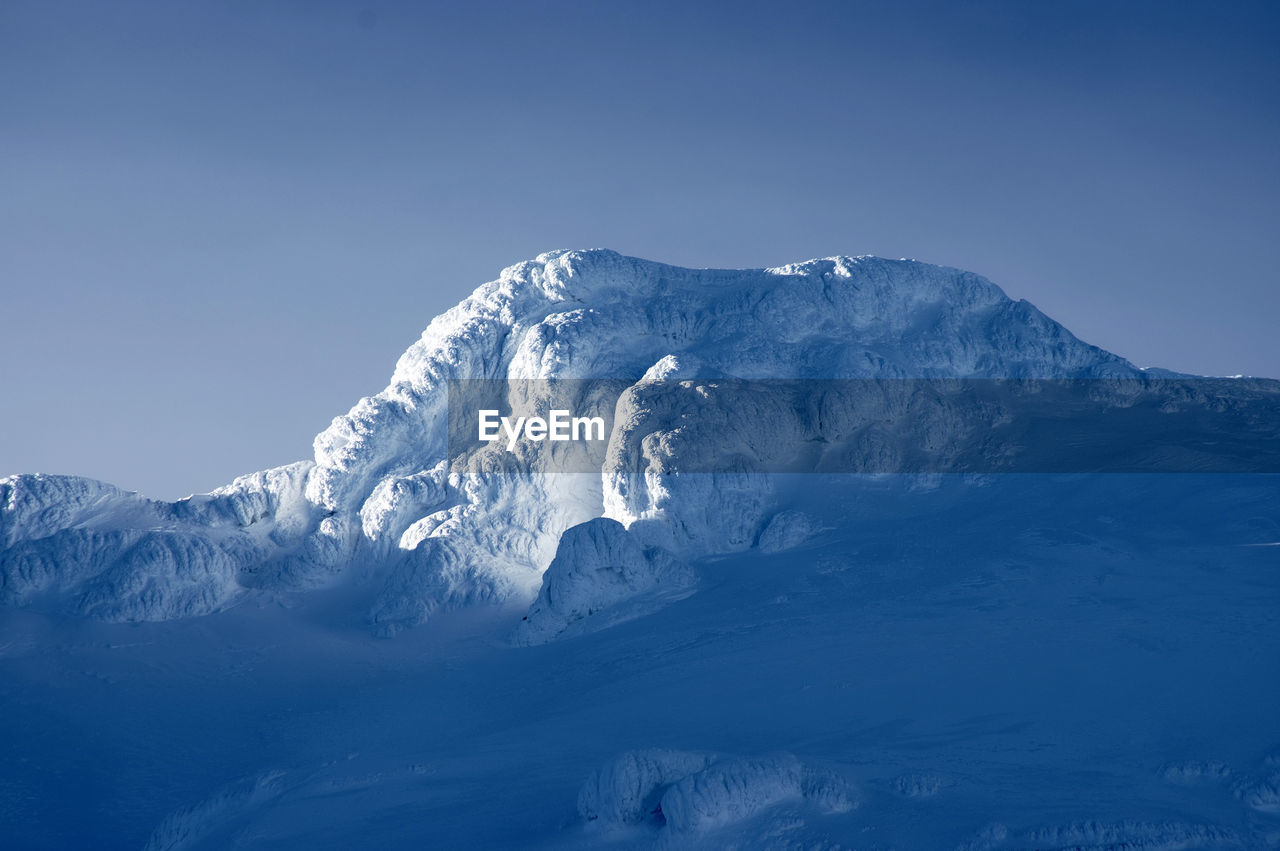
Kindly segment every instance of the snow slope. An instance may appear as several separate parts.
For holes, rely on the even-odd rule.
[[[444,614],[387,642],[339,616],[350,604],[340,589],[298,595],[285,608],[261,598],[205,618],[151,623],[103,623],[10,609],[0,621],[0,821],[7,847],[201,849],[485,848],[1266,849],[1280,841],[1276,793],[1280,752],[1280,546],[1280,488],[1277,476],[1036,476],[960,479],[813,477],[775,483],[783,505],[825,530],[786,552],[747,551],[693,562],[698,592],[604,630],[518,647],[504,639],[524,610],[491,606]]]

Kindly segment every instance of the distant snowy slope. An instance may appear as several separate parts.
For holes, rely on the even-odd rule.
[[[253,600],[208,618],[156,623],[89,623],[8,608],[0,619],[0,845],[7,848],[202,849],[809,849],[1254,851],[1280,844],[1280,475],[1044,475],[989,476],[980,485],[958,477],[798,475],[778,487],[782,505],[765,545],[649,573],[647,552],[613,520],[598,519],[565,534],[538,601],[568,625],[553,643],[531,626],[522,647],[500,641],[519,613],[485,608],[449,614],[388,642],[373,640],[333,605],[342,594],[308,594],[279,605]],[[697,592],[655,610],[651,575],[683,581],[686,568],[698,576]],[[610,628],[580,634],[598,616]]]
[[[0,481],[0,601],[116,620],[155,620],[204,614],[223,608],[251,589],[276,592],[354,583],[378,589],[368,616],[383,633],[419,622],[441,607],[478,601],[533,600],[565,530],[596,517],[610,516],[642,535],[644,547],[675,541],[694,552],[711,553],[749,546],[770,519],[769,495],[716,482],[687,483],[684,495],[654,492],[656,485],[606,469],[598,476],[548,476],[535,460],[517,475],[495,475],[487,455],[448,465],[446,457],[446,383],[457,378],[617,378],[636,383],[645,377],[832,378],[1124,378],[1143,374],[1127,361],[1081,341],[1026,302],[1010,300],[997,286],[971,273],[910,261],[839,257],[762,270],[690,270],[596,251],[556,251],[513,266],[434,321],[401,358],[386,390],[360,401],[314,440],[315,459],[245,477],[211,494],[163,504],[86,479],[24,475]],[[718,504],[691,514],[691,504],[714,497]],[[563,625],[540,628],[550,636]]]

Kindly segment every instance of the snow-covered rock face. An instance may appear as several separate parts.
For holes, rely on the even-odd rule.
[[[654,607],[688,595],[696,583],[696,577],[689,567],[676,561],[667,551],[655,547],[645,548],[618,521],[601,517],[568,529],[561,538],[556,555],[543,577],[540,591],[518,631],[518,640],[525,644],[541,643],[579,631],[592,630],[643,614]]]
[[[768,485],[732,474],[671,480],[634,461],[651,437],[624,406],[609,449],[613,463],[596,476],[552,474],[535,460],[514,472],[492,453],[477,453],[449,464],[446,457],[447,381],[462,378],[617,378],[632,382],[678,377],[796,378],[1123,377],[1140,374],[1126,361],[1080,341],[1026,302],[1014,302],[988,281],[967,272],[908,261],[840,257],[763,270],[689,270],[597,251],[556,251],[512,267],[434,321],[401,358],[387,389],[358,403],[314,440],[315,460],[241,478],[215,493],[166,505],[84,479],[19,475],[0,482],[0,598],[9,603],[52,606],[110,619],[161,619],[207,613],[228,605],[247,589],[303,589],[347,580],[381,583],[371,620],[384,632],[423,620],[442,605],[533,598],[566,530],[599,516],[611,516],[637,537],[632,551],[611,531],[602,552],[623,558],[604,582],[581,557],[566,555],[564,570],[551,575],[569,589],[557,604],[545,586],[538,629],[555,633],[582,611],[617,602],[618,586],[650,592],[667,581],[687,582],[654,547],[679,547],[685,556],[749,547],[772,513]],[[648,578],[630,560],[647,551]],[[588,600],[592,588],[609,599]]]
[[[156,502],[92,480],[63,476],[24,475],[0,481],[0,602],[23,605],[49,600],[82,614],[110,620],[159,620],[206,614],[228,605],[246,586],[305,587],[317,584],[331,558],[320,549],[324,540],[301,494],[311,463],[304,462],[240,478],[219,491],[171,503]]]

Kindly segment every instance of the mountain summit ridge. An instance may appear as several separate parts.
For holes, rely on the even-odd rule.
[[[165,504],[78,477],[14,476],[0,481],[0,601],[114,620],[154,620],[205,614],[225,607],[250,592],[285,593],[349,583],[380,585],[369,617],[381,631],[419,622],[442,606],[535,597],[564,530],[606,515],[631,526],[615,481],[569,482],[532,472],[528,480],[496,482],[477,469],[450,468],[446,460],[446,383],[455,378],[526,379],[611,377],[636,381],[653,374],[745,378],[1118,378],[1143,374],[1125,359],[1083,342],[1025,301],[1015,301],[989,280],[963,270],[871,256],[836,256],[757,270],[687,269],[596,249],[551,251],[512,266],[434,320],[399,359],[386,389],[360,400],[314,439],[314,459],[240,477],[212,493]],[[698,542],[701,552],[743,545],[767,519],[763,495],[728,538]],[[667,521],[697,536],[669,500],[645,518],[651,531]]]

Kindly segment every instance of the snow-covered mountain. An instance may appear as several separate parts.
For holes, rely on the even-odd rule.
[[[75,476],[17,475],[0,482],[0,847],[22,848],[592,848],[1227,849],[1280,848],[1280,479],[1279,440],[1275,382],[1204,384],[1148,370],[1080,341],[1034,308],[970,273],[908,261],[839,257],[756,271],[686,270],[599,251],[553,252],[510,268],[432,324],[400,360],[388,388],[359,402],[315,439],[314,459],[243,477],[214,492],[168,504]],[[1194,474],[1097,475],[1049,461],[1018,476],[949,461],[997,458],[1007,446],[1001,398],[938,395],[933,380],[1018,379],[1059,410],[1036,380],[1084,380],[1088,400],[1126,413],[1068,433],[1054,420],[1028,444],[1104,436],[1141,470]],[[610,420],[606,447],[590,456],[450,442],[450,389],[461,379],[496,381],[512,410],[536,406],[553,383]],[[872,380],[868,398],[814,408],[756,388],[791,380]],[[836,474],[777,472],[797,449],[840,459]],[[945,463],[894,474],[904,441]],[[726,387],[751,380],[727,400],[750,416],[725,419]],[[1153,396],[1152,374],[1172,382]]]
[[[0,481],[0,597],[9,604],[57,608],[108,620],[157,620],[206,614],[228,606],[246,592],[312,589],[350,582],[375,583],[380,589],[369,616],[382,631],[422,621],[439,607],[481,600],[532,599],[566,529],[601,515],[632,525],[642,516],[682,529],[699,552],[728,551],[754,539],[768,518],[768,495],[756,494],[708,512],[681,513],[703,500],[725,500],[719,482],[699,481],[680,495],[656,494],[615,468],[598,477],[493,477],[472,466],[445,463],[446,382],[454,378],[488,379],[734,377],[741,378],[1120,377],[1140,374],[1130,363],[1077,339],[1025,301],[1013,301],[992,283],[967,272],[909,261],[839,257],[762,270],[690,270],[596,251],[559,251],[513,266],[432,323],[399,360],[388,388],[359,402],[314,440],[314,459],[243,477],[208,495],[163,504],[86,479],[23,474]],[[644,433],[618,436],[639,444]]]

